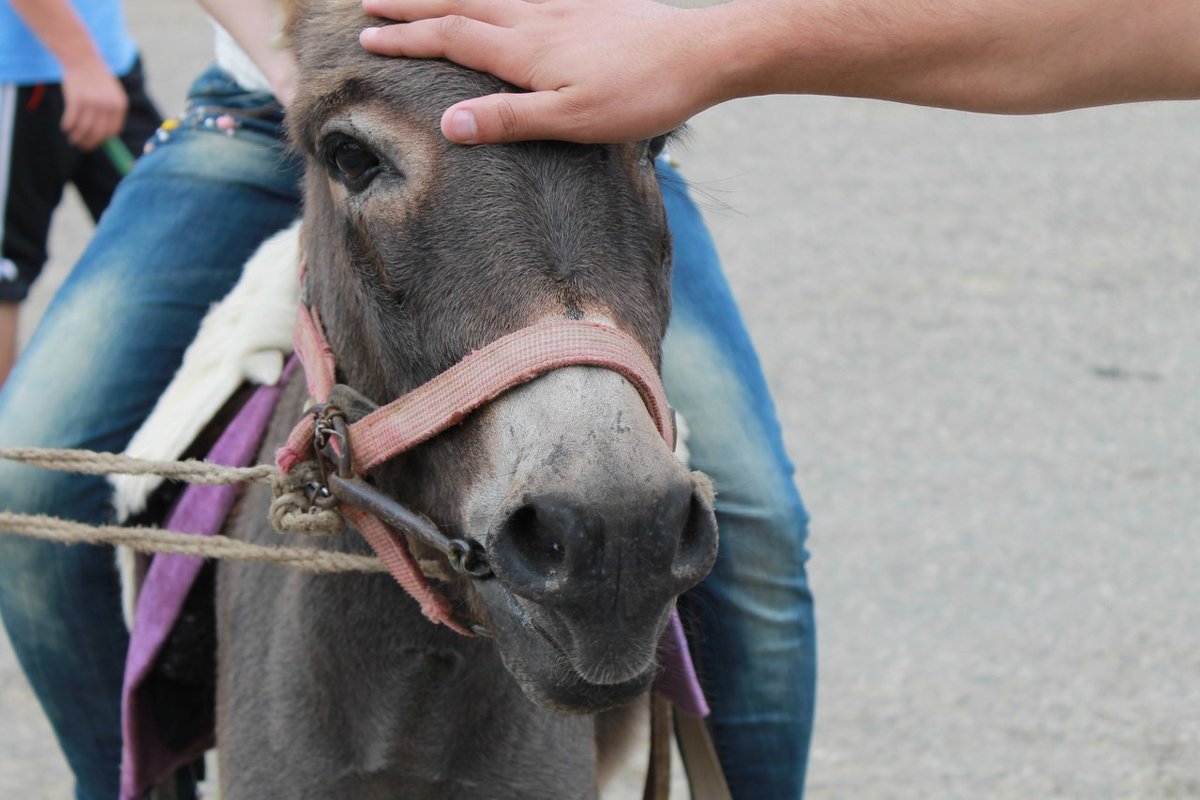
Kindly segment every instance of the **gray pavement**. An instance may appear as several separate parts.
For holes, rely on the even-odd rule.
[[[801,489],[813,514],[810,574],[818,601],[821,648],[819,708],[808,795],[815,800],[929,798],[1200,798],[1200,202],[1200,104],[1152,104],[1031,118],[996,118],[853,100],[771,98],[742,101],[702,114],[678,157],[698,192],[773,387]],[[68,777],[6,648],[0,652],[0,798],[67,797]],[[163,107],[176,108],[187,78],[206,57],[206,30],[190,6],[130,2]],[[56,230],[56,269],[69,264],[85,227],[76,213]]]

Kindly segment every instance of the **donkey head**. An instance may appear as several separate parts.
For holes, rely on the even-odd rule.
[[[304,9],[290,26],[302,73],[299,94],[288,115],[294,143],[308,156],[305,220],[309,299],[321,315],[338,362],[338,379],[378,402],[387,402],[447,369],[473,350],[532,323],[557,317],[605,322],[633,336],[657,364],[669,311],[670,243],[653,162],[661,143],[591,146],[546,142],[470,147],[451,145],[438,133],[440,111],[459,99],[506,89],[496,79],[442,62],[387,59],[361,51],[356,36],[371,21],[355,5]],[[715,559],[716,534],[711,503],[665,445],[635,388],[613,371],[568,366],[512,390],[456,428],[375,470],[376,485],[484,551],[496,577],[460,583],[450,589],[494,632],[502,660],[530,698],[552,708],[593,711],[625,700],[646,688],[655,670],[655,646],[676,597],[704,577]]]

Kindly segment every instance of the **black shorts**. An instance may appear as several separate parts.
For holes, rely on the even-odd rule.
[[[51,219],[67,183],[74,184],[94,220],[106,208],[121,176],[102,147],[87,153],[71,145],[60,128],[65,105],[60,83],[23,86],[0,84],[0,265],[0,302],[10,303],[22,301],[47,259],[47,242]],[[145,91],[140,59],[120,80],[130,101],[121,140],[135,157],[159,125],[162,119]]]

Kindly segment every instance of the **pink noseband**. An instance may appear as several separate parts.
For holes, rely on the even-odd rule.
[[[508,390],[548,372],[568,366],[595,366],[618,372],[636,388],[667,446],[674,448],[674,422],[657,369],[640,344],[630,336],[608,325],[563,319],[539,322],[495,340],[424,384],[346,426],[353,472],[359,476],[455,425]],[[468,633],[453,617],[449,601],[433,590],[415,563],[402,536],[370,513],[344,504],[341,511],[358,528],[398,582],[419,602],[426,617],[463,633]],[[295,351],[304,368],[310,394],[319,403],[326,403],[335,385],[335,359],[321,328],[319,318],[301,303],[294,340]],[[277,465],[286,474],[299,463],[314,459],[315,417],[309,413],[298,423],[276,456]]]

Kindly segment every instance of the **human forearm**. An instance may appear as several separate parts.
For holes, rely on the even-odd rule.
[[[505,94],[465,101],[447,110],[442,129],[456,142],[479,142],[534,138],[604,141],[641,138],[664,132],[704,108],[736,97],[776,93],[848,95],[995,113],[1030,113],[1137,100],[1200,97],[1200,15],[1195,0],[737,0],[715,7],[683,11],[645,0],[362,0],[367,12],[404,23],[364,31],[363,45],[376,53],[417,57],[445,57],[534,91],[527,95]]]
[[[274,0],[198,0],[199,4],[228,32],[265,75],[279,101],[285,106],[290,103],[294,93],[296,74],[296,64],[290,50],[279,45],[279,37],[283,21],[283,14],[279,3]]]
[[[82,68],[91,68],[104,63],[84,23],[67,0],[10,0],[12,7],[38,39],[56,58],[65,69]]]
[[[65,107],[61,125],[70,143],[84,150],[91,150],[106,139],[119,133],[124,123],[128,100],[123,88],[100,53],[83,21],[66,0],[11,0],[13,8],[43,45],[55,56],[62,68],[61,84]]]
[[[827,0],[738,0],[704,11],[720,35],[709,57],[721,76],[720,99],[768,93],[803,93],[860,96],[960,109],[1004,113],[1032,113],[1137,100],[1200,97],[1200,8],[1191,0]]]

